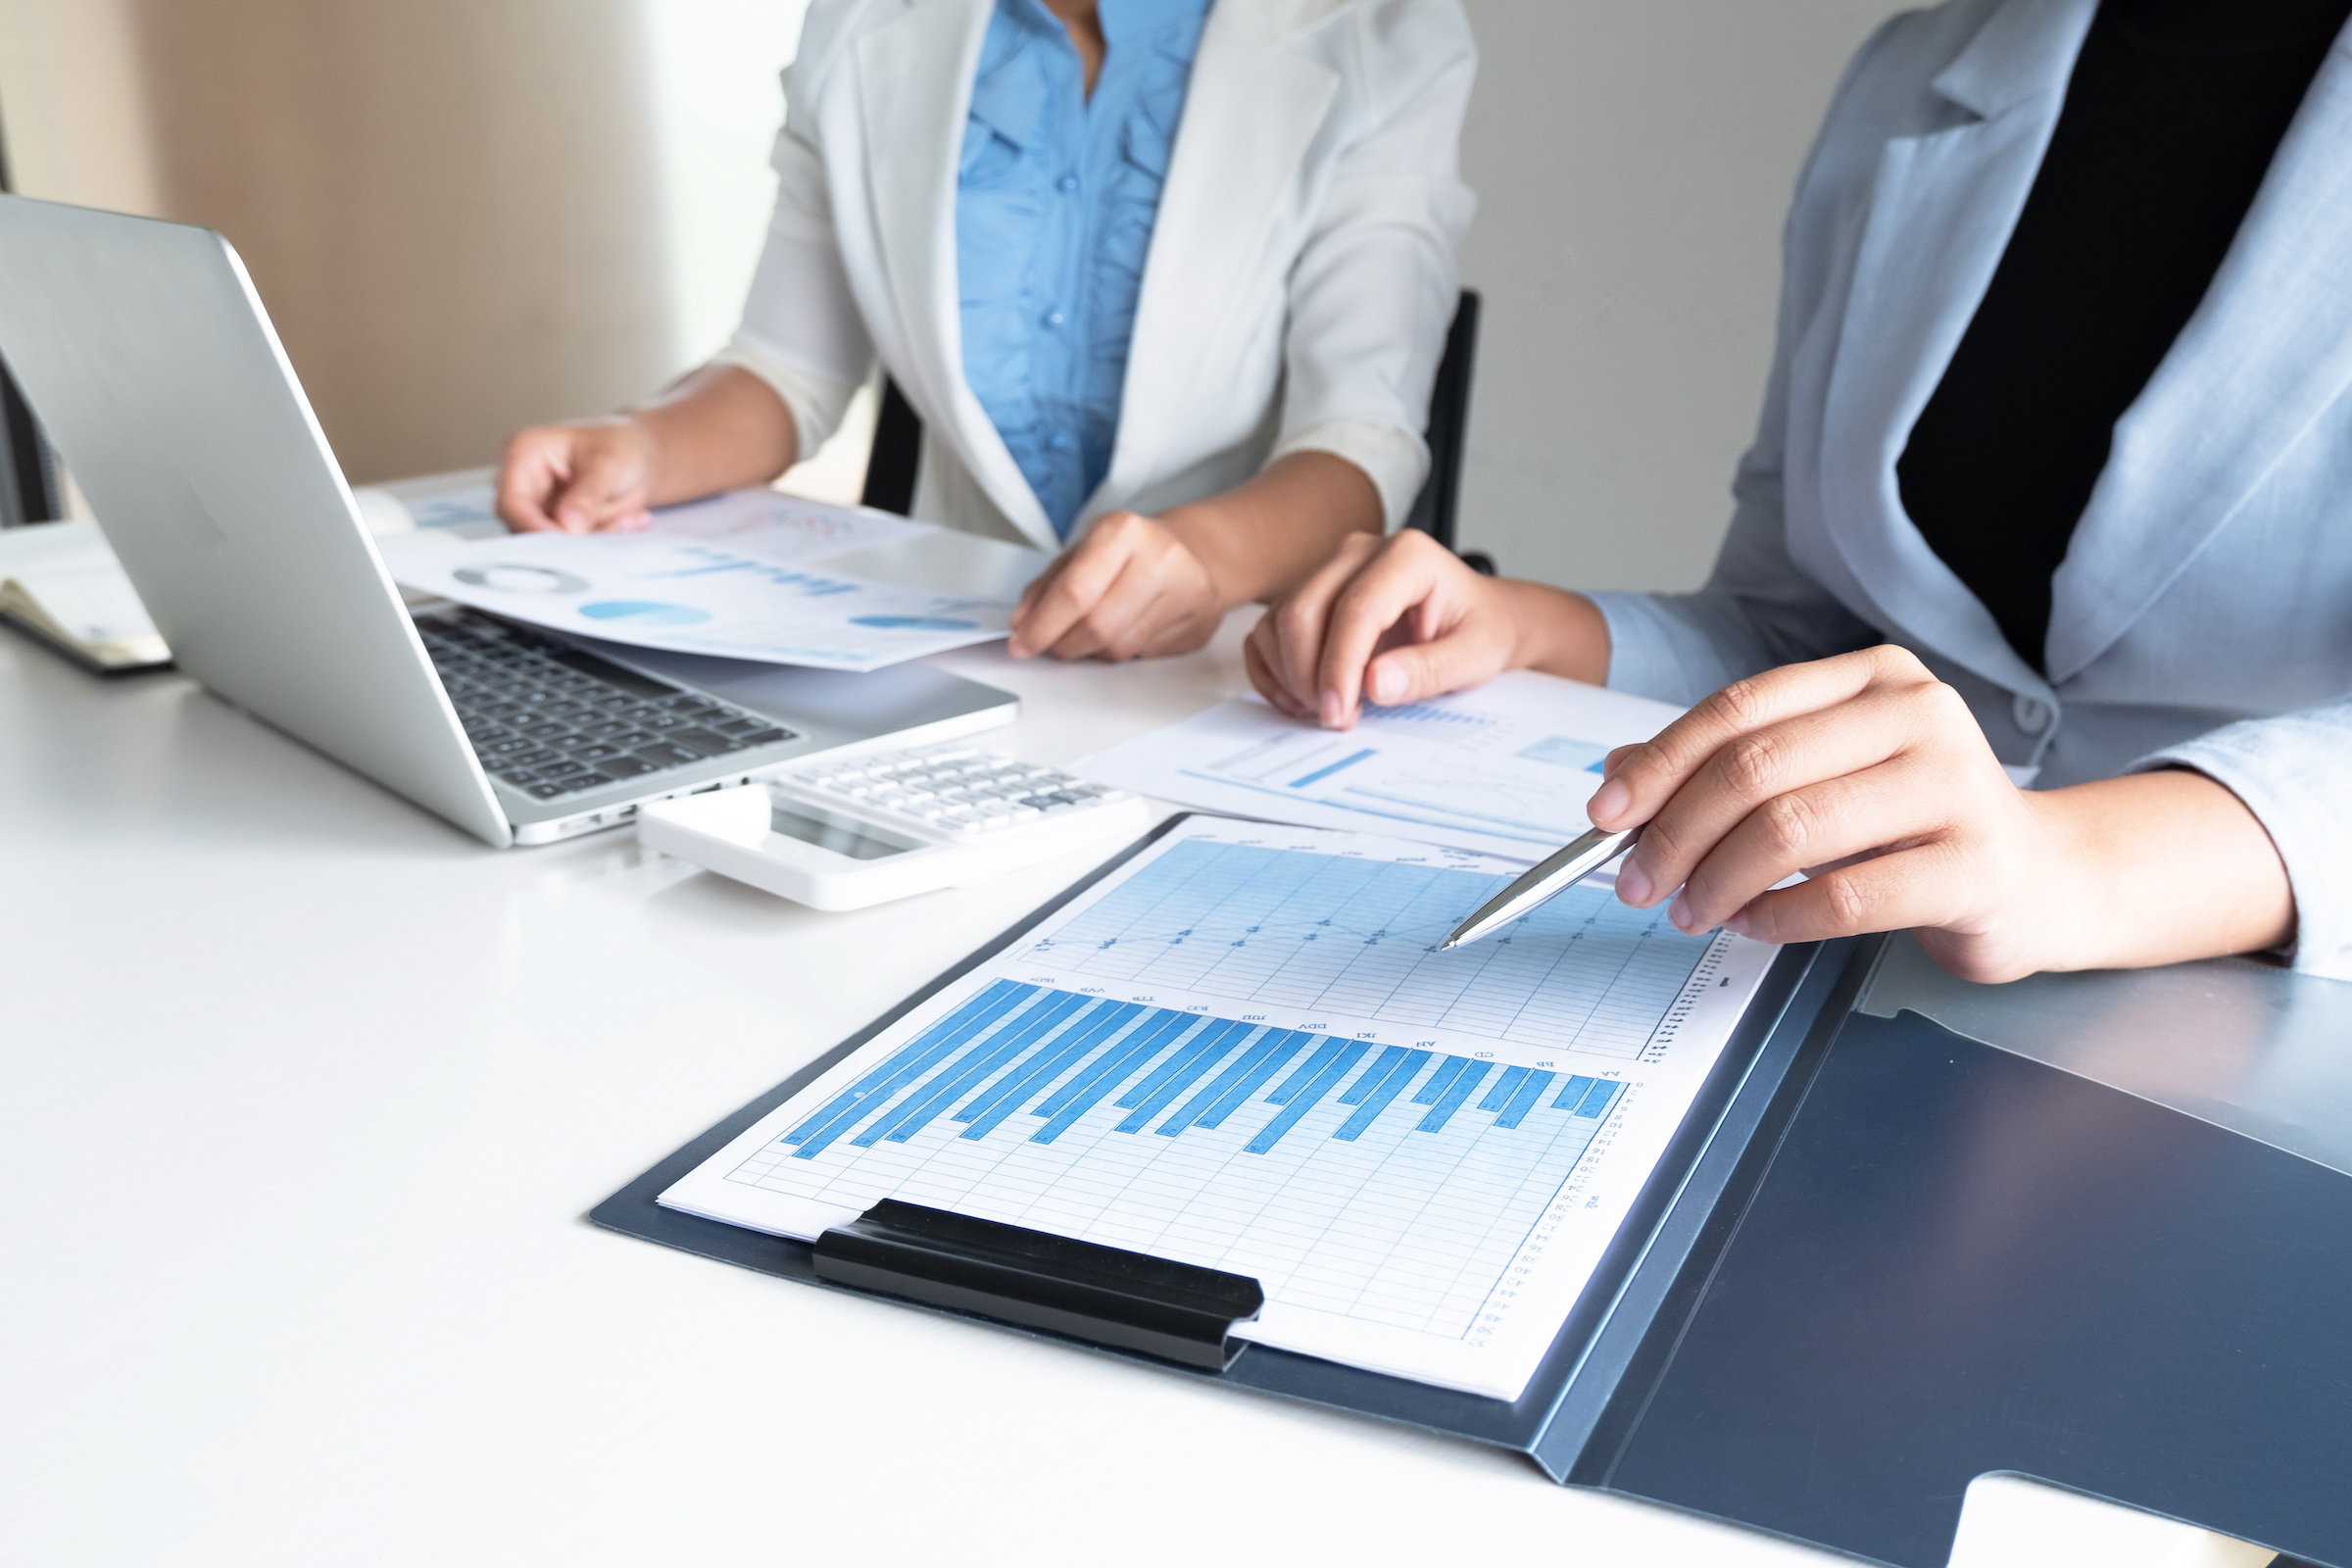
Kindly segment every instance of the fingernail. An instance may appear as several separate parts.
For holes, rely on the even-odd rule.
[[[1620,866],[1616,876],[1616,888],[1621,901],[1628,905],[1639,906],[1648,903],[1653,891],[1650,879],[1634,860],[1629,859]]]
[[[1596,825],[1615,818],[1631,806],[1631,792],[1622,782],[1611,779],[1594,792],[1588,804],[1588,815]]]
[[[1695,915],[1690,906],[1688,892],[1677,895],[1668,911],[1668,918],[1677,928],[1688,934],[1695,932]]]
[[[1343,706],[1338,694],[1331,692],[1327,692],[1322,695],[1320,702],[1319,716],[1321,724],[1326,727],[1338,727],[1343,717]]]
[[[1398,672],[1385,667],[1374,667],[1368,677],[1369,695],[1374,702],[1389,706],[1399,692],[1402,678]]]
[[[1723,923],[1725,928],[1740,936],[1753,938],[1752,921],[1744,908],[1726,919]]]

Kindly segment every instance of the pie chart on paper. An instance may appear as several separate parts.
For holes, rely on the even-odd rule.
[[[689,607],[656,602],[636,601],[600,601],[578,606],[581,614],[600,621],[623,621],[631,625],[649,627],[678,627],[705,623],[711,619],[710,612]]]

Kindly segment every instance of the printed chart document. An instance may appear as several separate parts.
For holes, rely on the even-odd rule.
[[[1518,868],[1495,858],[1371,836],[1189,818],[989,962],[941,991],[664,1192],[661,1203],[706,1217],[808,1240],[888,1197],[1256,1277],[1269,1305],[1239,1333],[1263,1344],[1502,1399],[1521,1394],[1728,1041],[1777,950],[1725,932],[1693,938],[1588,882],[1489,940],[1440,955],[1434,945]]]
[[[387,564],[402,586],[547,627],[639,646],[858,672],[1005,635],[1021,582],[1045,559],[1025,550],[861,509],[833,506],[755,489],[659,512],[650,530],[633,534],[523,533],[398,552]],[[922,556],[953,558],[955,586],[923,581]]]
[[[1232,700],[1194,717],[1069,765],[1079,776],[1204,809],[1296,823],[1384,833],[1534,862],[1591,827],[1582,807],[1599,783],[1600,760],[1616,746],[1649,739],[1683,712],[1674,706],[1529,671],[1512,671],[1470,691],[1396,708],[1368,707],[1354,730],[1333,731],[1289,718],[1256,699]]]

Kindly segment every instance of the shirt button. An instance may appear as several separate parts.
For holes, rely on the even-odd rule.
[[[1049,438],[1049,445],[1053,450],[1059,451],[1066,450],[1070,444],[1069,438],[1066,434],[1056,432]]]
[[[1057,310],[1048,312],[1044,318],[1044,324],[1050,328],[1057,328],[1064,323],[1064,314]]]
[[[2022,693],[2016,696],[2013,703],[2013,719],[2020,730],[2029,735],[2039,735],[2047,728],[2053,715],[2050,706],[2031,695]]]
[[[1076,176],[1072,174],[1064,174],[1056,182],[1056,188],[1064,194],[1072,193],[1078,188],[1079,182]]]

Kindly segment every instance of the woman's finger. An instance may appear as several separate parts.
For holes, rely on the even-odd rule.
[[[1822,940],[1847,935],[1949,925],[1966,905],[1971,874],[1963,850],[1948,840],[1939,839],[1826,872],[1792,888],[1763,893],[1722,922],[1740,935],[1775,944]]]
[[[1907,693],[1872,688],[1834,707],[1804,712],[1732,736],[1683,779],[1679,788],[1649,817],[1639,845],[1618,871],[1619,897],[1634,906],[1647,906],[1682,887],[1727,836],[1769,803],[1809,786],[1875,768],[1923,738],[1921,723]],[[1820,864],[1836,857],[1825,855],[1805,864]],[[1614,777],[1623,778],[1633,765],[1631,760]]]
[[[1905,753],[1877,765],[1771,797],[1732,827],[1690,871],[1670,911],[1675,925],[1689,932],[1711,929],[1794,873],[1842,864],[1878,853],[1906,848],[1944,833],[1953,823],[1950,793],[1936,790],[1932,771],[1917,754]]]
[[[1390,539],[1374,561],[1351,580],[1334,602],[1324,633],[1322,657],[1317,674],[1315,703],[1318,719],[1328,727],[1351,726],[1358,717],[1362,678],[1382,637],[1407,613],[1434,594],[1448,571],[1470,572],[1453,555],[1417,530],[1407,530]]]
[[[1244,642],[1245,666],[1253,687],[1278,710],[1294,718],[1303,719],[1311,717],[1308,708],[1293,696],[1275,672],[1261,644],[1260,633],[1272,622],[1270,612]]]
[[[1020,658],[1051,650],[1064,658],[1085,657],[1060,651],[1064,640],[1096,605],[1123,566],[1130,547],[1126,530],[1105,526],[1109,519],[1103,519],[1058,561],[1053,580],[1024,614],[1008,650]],[[1075,640],[1091,654],[1095,639],[1083,633]]]
[[[518,433],[508,445],[499,476],[496,509],[501,519],[515,531],[554,531],[558,525],[548,510],[560,494],[565,470],[562,462],[561,431],[528,430]]]
[[[1804,663],[1782,666],[1726,687],[1701,702],[1651,740],[1628,753],[1592,797],[1587,811],[1596,825],[1614,829],[1649,820],[1699,767],[1735,737],[1795,715],[1824,709],[1851,698],[1875,681],[1935,683],[1916,657],[1890,644]]]
[[[1384,707],[1394,707],[1480,684],[1501,671],[1505,655],[1484,624],[1468,617],[1432,641],[1407,643],[1376,654],[1365,667],[1363,698]]]
[[[1350,537],[1300,585],[1272,608],[1262,625],[1271,643],[1270,669],[1305,714],[1311,714],[1316,705],[1325,635],[1333,603],[1379,550],[1379,541],[1361,535]]]

